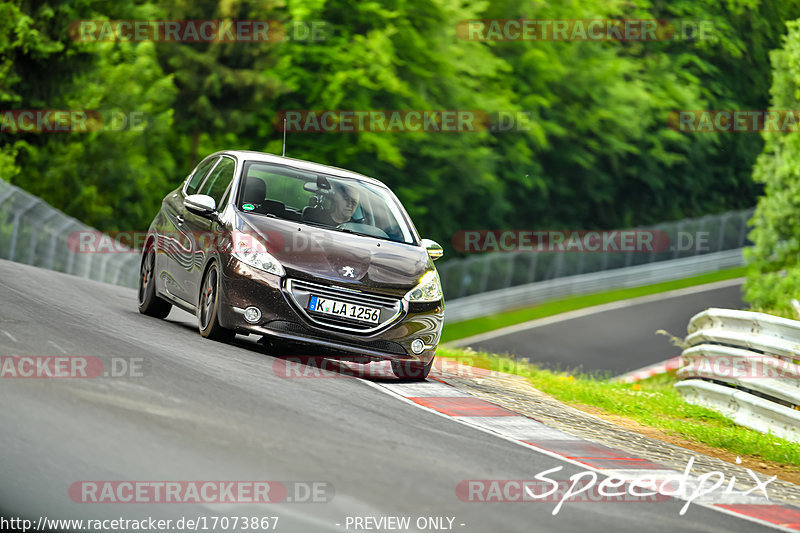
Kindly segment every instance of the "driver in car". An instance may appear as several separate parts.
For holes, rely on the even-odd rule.
[[[337,224],[341,224],[350,222],[357,208],[359,201],[359,191],[340,183],[334,183],[333,188],[334,194],[330,211],[330,215],[333,221]]]
[[[359,204],[359,190],[341,183],[334,182],[331,189],[333,193],[330,199],[330,206],[325,209],[318,209],[313,211],[310,218],[313,222],[336,226],[350,222]]]

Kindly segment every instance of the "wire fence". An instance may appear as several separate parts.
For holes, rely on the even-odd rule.
[[[472,295],[559,278],[690,257],[741,248],[747,245],[748,222],[754,213],[754,208],[737,211],[645,227],[634,228],[638,231],[649,231],[669,239],[669,246],[659,248],[653,247],[653,251],[641,251],[637,250],[596,252],[558,251],[497,252],[476,254],[471,257],[450,260],[437,267],[443,286],[446,300],[450,301]]]
[[[96,231],[23,190],[0,179],[0,258],[70,274],[94,280],[132,288],[137,287],[139,257],[137,253],[121,253],[121,245],[115,245],[113,251],[103,252],[80,252],[71,236],[77,235],[81,232]]]

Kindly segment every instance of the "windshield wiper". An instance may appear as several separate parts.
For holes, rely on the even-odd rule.
[[[410,244],[389,237],[385,237],[372,234],[355,231],[349,228],[341,228],[322,223],[311,221],[300,221],[300,223],[332,230],[345,233],[373,238],[403,244]]]
[[[302,223],[314,226],[347,233],[364,236],[372,236],[367,234],[358,232],[348,228],[341,228],[322,223],[310,221],[300,221]]]
[[[342,232],[378,239],[393,242],[403,243],[403,241],[398,241],[388,236],[385,237],[378,235],[367,233],[358,232],[348,228],[340,228],[334,227],[332,228]]]
[[[368,234],[354,231],[354,230],[347,228],[332,227],[338,231],[353,234],[367,236],[373,236]]]

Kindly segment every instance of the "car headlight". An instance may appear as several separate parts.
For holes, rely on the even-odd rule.
[[[443,296],[443,293],[438,273],[435,269],[424,274],[416,287],[411,290],[406,294],[406,298],[412,302],[431,302],[441,300]]]
[[[282,277],[286,274],[284,269],[280,263],[270,254],[265,251],[254,249],[260,246],[254,246],[243,240],[238,242],[234,249],[233,256],[243,263],[253,267]]]

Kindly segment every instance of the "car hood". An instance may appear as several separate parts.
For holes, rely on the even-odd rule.
[[[333,284],[397,295],[401,295],[417,285],[421,276],[433,267],[427,252],[423,247],[337,231],[280,219],[257,215],[240,214],[239,232],[255,236],[282,265],[286,270],[289,277],[314,281],[325,280]]]

